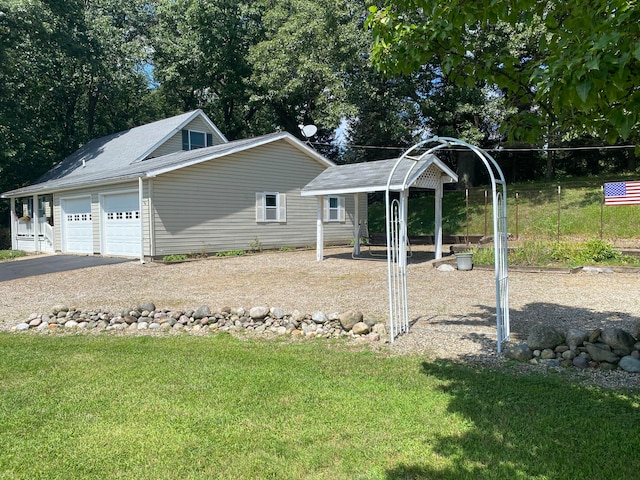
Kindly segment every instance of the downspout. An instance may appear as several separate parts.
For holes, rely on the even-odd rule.
[[[140,263],[143,264],[145,263],[144,252],[144,232],[143,197],[143,181],[142,177],[138,177],[138,181],[139,193],[138,191],[139,199],[138,197],[139,202],[140,222]]]

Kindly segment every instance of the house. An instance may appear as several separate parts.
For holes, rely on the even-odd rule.
[[[334,164],[289,133],[281,132],[230,142],[200,109],[90,141],[30,186],[3,193],[0,197],[10,199],[12,248],[21,250],[148,258],[160,258],[166,255],[243,250],[258,246],[265,248],[295,247],[313,245],[316,241],[318,211],[323,209],[314,198],[300,196],[301,188]],[[324,238],[326,243],[350,243],[357,225],[353,198],[336,195],[325,199]],[[359,217],[366,216],[366,200],[359,203]]]

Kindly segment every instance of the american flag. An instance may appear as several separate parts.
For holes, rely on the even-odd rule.
[[[619,182],[607,183],[604,185],[605,201],[605,206],[632,205],[640,205],[640,181],[631,181],[629,182]]]

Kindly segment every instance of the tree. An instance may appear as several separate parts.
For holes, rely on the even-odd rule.
[[[553,132],[587,133],[614,142],[621,138],[628,139],[637,131],[640,100],[640,11],[632,0],[597,0],[581,4],[578,9],[572,2],[517,0],[468,2],[463,0],[440,2],[429,0],[387,0],[382,8],[372,7],[367,24],[375,36],[373,57],[380,70],[388,74],[414,72],[426,64],[437,64],[459,86],[478,78],[503,91],[508,105],[517,108],[519,113],[507,119],[510,137],[534,141]],[[508,32],[510,41],[503,43],[491,41],[501,36],[497,32]],[[518,47],[517,41],[526,38],[530,43]]]
[[[142,123],[155,115],[147,106],[148,80],[143,67],[147,58],[146,33],[153,16],[148,3],[141,0],[73,0],[62,2],[51,0],[0,0],[0,146],[0,192],[15,188],[34,180],[91,138],[104,135]],[[6,219],[7,204],[2,203],[2,220]]]

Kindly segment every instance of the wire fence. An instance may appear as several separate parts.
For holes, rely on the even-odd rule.
[[[635,241],[640,244],[640,205],[610,206],[605,204],[604,185],[579,186],[560,184],[543,188],[524,187],[508,189],[507,208],[507,228],[511,239],[523,239],[565,241],[584,240],[596,238],[617,243],[623,240]],[[480,236],[485,237],[493,235],[493,211],[491,190],[484,188],[475,188],[462,191],[446,191],[443,200],[444,235],[456,235],[468,238]]]

